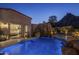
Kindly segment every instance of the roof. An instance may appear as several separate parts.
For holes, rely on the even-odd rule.
[[[32,19],[32,18],[22,13],[15,10],[16,9],[8,8],[0,8],[1,11],[1,9],[6,10],[11,10],[20,14],[31,19]]]

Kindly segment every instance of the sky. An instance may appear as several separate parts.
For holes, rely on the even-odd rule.
[[[36,23],[43,23],[41,22],[46,21],[47,22],[49,18],[49,16],[57,16],[57,19],[58,21],[62,19],[65,14],[66,16],[66,13],[71,13],[75,15],[79,16],[79,4],[72,4],[74,3],[70,4],[66,3],[67,4],[63,3],[64,4],[60,3],[15,3],[17,4],[13,3],[0,3],[0,8],[10,8],[15,9],[15,10],[20,12],[26,15],[31,17],[32,19],[32,23],[38,24]]]

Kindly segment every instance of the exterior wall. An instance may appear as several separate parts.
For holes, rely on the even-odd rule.
[[[32,35],[31,33],[32,37],[34,33],[36,28],[37,28],[38,24],[31,24],[31,31]]]
[[[44,36],[47,35],[52,36],[52,32],[51,34],[52,30],[52,27],[50,23],[43,23],[39,24],[33,24],[32,27],[32,33],[35,32],[34,35],[38,37],[40,36]]]
[[[27,34],[29,36],[31,36],[31,18],[27,16],[26,16],[23,14],[12,9],[0,9],[0,21],[4,23],[8,23],[8,29],[7,33],[9,36],[10,32],[10,24],[16,24],[21,25],[21,37],[23,37],[24,39],[25,35],[25,26],[27,26],[27,31],[28,29]]]
[[[27,16],[23,15],[18,12],[14,10],[2,9],[0,9],[0,14],[1,18],[0,16],[0,21],[9,22],[12,23],[10,22],[17,24],[25,24],[25,25],[29,23],[29,20],[31,20],[31,18]],[[6,20],[7,20],[8,21],[6,21]]]

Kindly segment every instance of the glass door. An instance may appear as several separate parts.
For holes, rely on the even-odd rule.
[[[15,24],[10,24],[10,38],[19,38],[21,35],[21,25]]]

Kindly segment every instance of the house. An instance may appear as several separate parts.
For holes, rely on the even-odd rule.
[[[0,30],[3,31],[3,35],[0,36],[8,39],[15,38],[27,38],[29,36],[30,38],[31,34],[31,20],[32,18],[17,11],[13,9],[7,8],[0,8]]]

